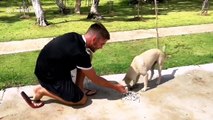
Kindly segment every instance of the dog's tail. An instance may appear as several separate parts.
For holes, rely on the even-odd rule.
[[[166,46],[165,44],[162,48],[162,50],[165,54],[166,52]]]
[[[166,51],[166,43],[162,48],[162,52],[164,53],[164,57],[167,58],[168,58],[168,55]]]

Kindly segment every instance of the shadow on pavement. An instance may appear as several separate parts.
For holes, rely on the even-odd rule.
[[[178,69],[174,69],[171,74],[162,75],[162,79],[159,85],[163,84],[164,83],[169,81],[175,78],[175,74]],[[152,80],[149,80],[148,85],[148,89],[146,90],[150,90],[156,88],[158,85],[156,84],[157,80],[157,78],[156,78]],[[137,92],[141,90],[144,86],[143,82],[142,83],[138,83],[130,90],[136,92]],[[141,80],[143,81],[143,79]]]

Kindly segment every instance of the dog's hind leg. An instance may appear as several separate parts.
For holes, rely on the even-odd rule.
[[[161,77],[162,65],[161,67],[159,64],[158,71],[159,76],[157,81],[156,84],[160,84],[162,77]]]
[[[164,61],[164,57],[162,56],[161,56],[158,61],[158,72],[159,76],[157,81],[156,84],[160,84],[162,78],[161,73],[161,72],[163,68]]]
[[[151,70],[151,74],[149,80],[151,80],[154,74],[154,70],[156,63],[156,61],[151,68],[150,72]]]
[[[145,74],[143,78],[144,78],[144,86],[142,90],[142,91],[146,91],[147,90],[148,82],[148,74],[149,73]]]

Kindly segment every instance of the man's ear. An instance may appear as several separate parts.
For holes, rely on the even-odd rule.
[[[92,38],[92,43],[95,43],[96,39],[96,35],[95,34]]]

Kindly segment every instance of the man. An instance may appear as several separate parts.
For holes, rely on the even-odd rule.
[[[85,93],[89,94],[93,94],[97,91],[85,91],[83,83],[85,76],[89,79],[94,83],[101,86],[110,88],[115,90],[121,93],[126,93],[125,87],[119,84],[114,84],[97,75],[93,67],[92,67],[90,55],[86,49],[90,49],[93,53],[94,52],[99,49],[101,49],[110,38],[109,32],[107,30],[101,23],[93,23],[89,28],[85,35],[81,35],[77,33],[73,32],[65,34],[61,36],[55,38],[46,45],[44,47],[41,51],[38,57],[36,64],[35,70],[35,74],[37,77],[40,84],[39,86],[35,88],[34,92],[35,94],[32,101],[24,92],[20,92],[22,96],[29,105],[34,108],[39,108],[45,104],[39,100],[44,96],[48,96],[59,101],[64,104],[71,105],[81,105],[85,104],[87,100],[87,96]],[[70,71],[77,68],[76,78],[76,82],[74,83],[71,76]]]

